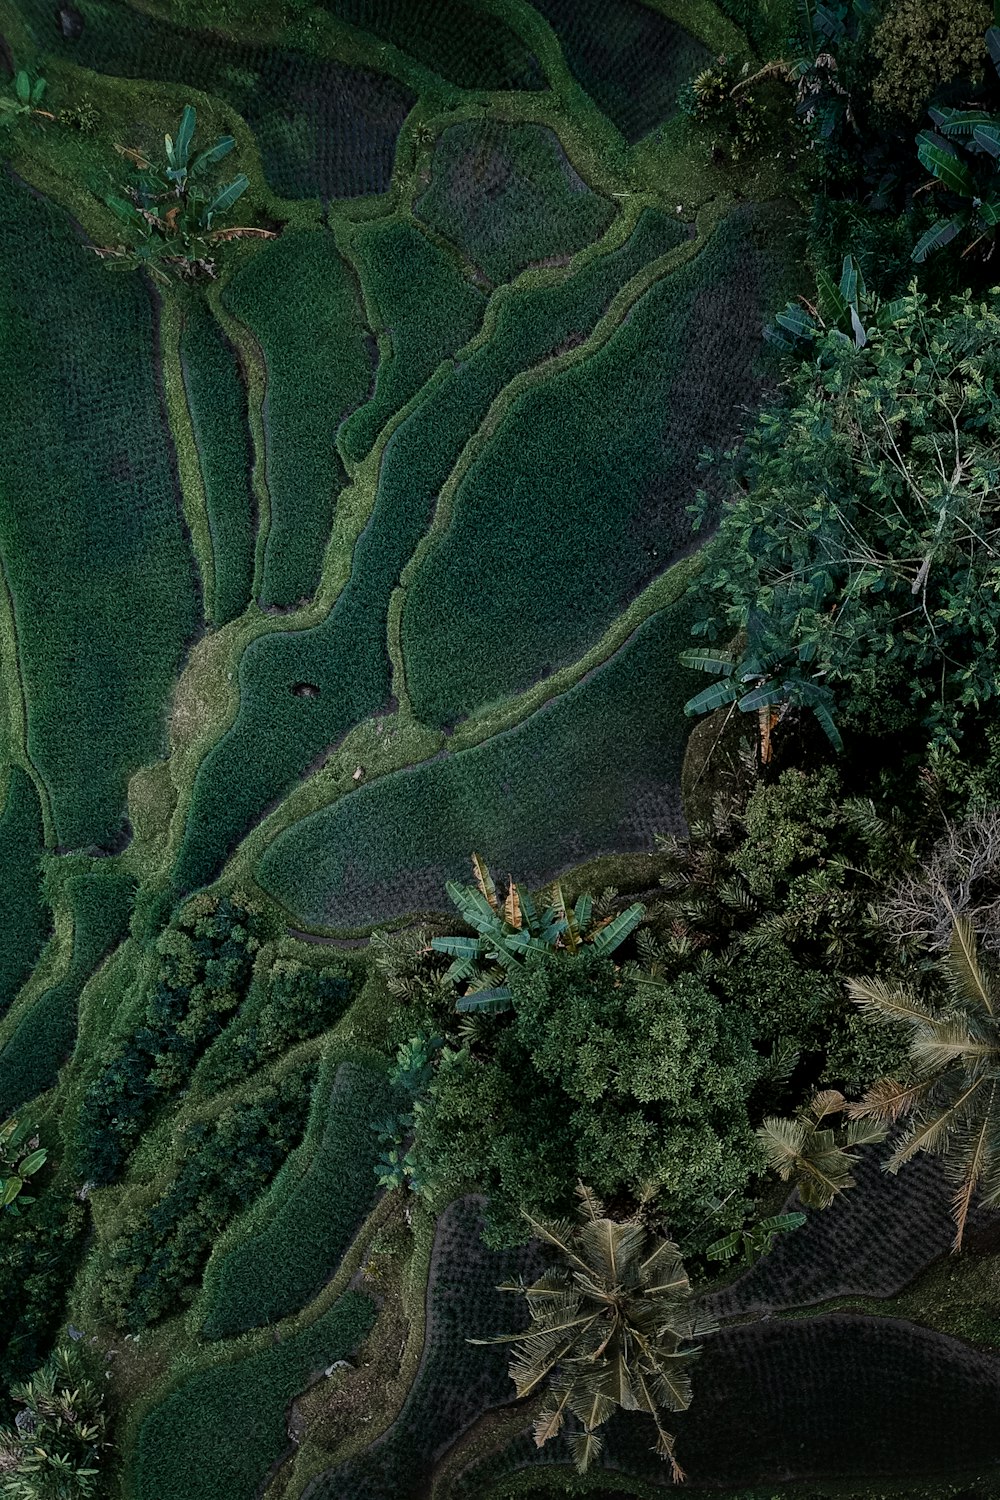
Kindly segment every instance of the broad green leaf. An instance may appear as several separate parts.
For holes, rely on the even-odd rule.
[[[183,110],[174,145],[172,165],[186,170],[196,126],[196,112],[193,106],[186,104]]]
[[[1000,222],[1000,198],[995,196],[981,202],[978,208],[978,215],[981,222],[988,227],[993,228]]]
[[[455,1011],[461,1013],[474,1013],[493,1014],[505,1012],[511,1008],[511,992],[505,985],[468,994],[456,1000]]]
[[[821,310],[829,322],[835,325],[841,324],[846,317],[848,304],[840,289],[825,270],[820,270],[817,275],[817,285]]]
[[[46,1148],[40,1148],[23,1160],[18,1166],[18,1174],[23,1178],[27,1178],[35,1174],[44,1165],[48,1154]]]
[[[200,175],[210,167],[215,165],[233,150],[235,146],[235,139],[231,136],[223,136],[214,145],[203,150],[193,161],[190,168],[191,175]]]
[[[716,673],[728,678],[735,669],[735,661],[730,654],[705,648],[698,648],[681,653],[678,658],[681,664],[692,669]]]
[[[31,84],[29,76],[27,72],[23,70],[19,70],[16,74],[15,81],[15,90],[17,98],[21,104],[26,106],[30,104],[31,96]]]
[[[741,689],[740,684],[732,680],[715,682],[708,688],[685,703],[684,708],[685,715],[690,716],[709,712],[725,704],[733,702],[740,696]]]
[[[1000,123],[994,121],[988,124],[977,124],[972,132],[972,139],[994,158],[1000,157]]]
[[[987,30],[985,37],[986,44],[995,68],[1000,76],[1000,26],[994,25]]]
[[[931,252],[945,246],[955,238],[966,222],[964,216],[956,216],[950,219],[937,221],[918,241],[911,255],[912,260],[917,263],[923,263]]]
[[[931,107],[928,112],[940,131],[947,137],[967,138],[972,136],[974,127],[978,125],[988,125],[995,122],[995,117],[985,110],[962,110],[940,107]]]
[[[645,907],[640,903],[634,903],[595,933],[592,942],[593,950],[600,955],[608,955],[616,950],[639,925],[645,917]]]
[[[968,165],[960,159],[954,149],[943,138],[930,131],[921,131],[917,138],[918,157],[922,164],[951,191],[962,197],[972,198],[975,192],[975,185]]]
[[[228,211],[249,187],[249,180],[246,175],[242,174],[220,190],[207,210],[207,219],[210,224],[215,216]]]
[[[32,88],[31,95],[31,104],[36,107],[41,103],[46,91],[46,78],[40,77],[35,82]]]

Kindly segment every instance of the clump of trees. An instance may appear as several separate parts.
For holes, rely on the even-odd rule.
[[[10,1398],[18,1409],[13,1425],[0,1428],[0,1496],[5,1500],[88,1500],[104,1490],[102,1465],[107,1457],[107,1418],[101,1389],[86,1372],[77,1344],[59,1344],[49,1358],[31,1377],[11,1389]]]

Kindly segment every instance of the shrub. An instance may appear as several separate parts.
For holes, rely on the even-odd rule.
[[[29,1215],[13,1218],[8,1214],[0,1216],[0,1392],[38,1367],[50,1349],[53,1336],[63,1318],[65,1303],[83,1249],[88,1217],[82,1202],[48,1191],[42,1194]]]
[[[915,121],[937,88],[956,79],[978,79],[982,74],[985,57],[984,34],[992,19],[990,0],[891,0],[873,34],[871,45],[879,66],[872,84],[874,102],[885,109]]]
[[[105,1313],[116,1328],[137,1332],[194,1296],[199,1276],[217,1237],[235,1213],[248,1204],[276,1172],[305,1129],[314,1074],[308,1069],[258,1093],[251,1102],[230,1106],[211,1121],[192,1124],[184,1131],[184,1150],[176,1170],[154,1206],[134,1209],[125,1217],[116,1236],[103,1254],[99,1296]]]
[[[142,1024],[128,1040],[112,1049],[85,1093],[76,1129],[82,1173],[99,1186],[114,1180],[134,1147],[151,1111],[164,1099],[181,1088],[208,1042],[221,1031],[229,1014],[239,1006],[249,984],[254,952],[258,949],[259,912],[238,893],[231,898],[195,897],[156,941],[157,965]]]
[[[20,1407],[13,1427],[0,1428],[0,1495],[5,1500],[85,1500],[102,1492],[101,1461],[107,1445],[103,1392],[86,1373],[77,1346],[60,1345],[46,1363],[27,1380],[11,1389],[11,1399]]]

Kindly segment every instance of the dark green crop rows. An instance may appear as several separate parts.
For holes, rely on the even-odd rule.
[[[374,515],[355,549],[351,578],[326,622],[310,631],[273,633],[253,641],[240,662],[240,711],[236,723],[200,767],[176,878],[182,890],[208,881],[257,816],[362,718],[388,703],[390,682],[385,628],[389,595],[430,520],[438,494],[488,406],[518,370],[555,352],[566,341],[585,337],[618,290],[649,259],[672,247],[684,231],[663,215],[644,214],[627,244],[590,262],[577,273],[504,300],[493,336],[434,386],[390,438],[383,455]],[[297,697],[293,690],[301,682],[319,689],[315,697]]]
[[[77,1008],[81,989],[103,959],[126,933],[136,886],[130,878],[112,873],[90,873],[72,877],[65,884],[73,909],[73,943],[70,964],[65,977],[38,998],[20,1022],[9,1042],[0,1053],[0,1117],[4,1117],[20,1105],[54,1085],[60,1067],[72,1051],[77,1031]]]
[[[343,1063],[330,1090],[316,1093],[314,1104],[318,1141],[273,1212],[258,1230],[253,1223],[246,1224],[246,1234],[221,1264],[213,1299],[203,1325],[204,1335],[215,1340],[275,1321],[303,1307],[335,1269],[376,1194],[375,1166],[380,1150],[372,1125],[392,1113],[394,1092],[385,1075],[357,1063]]]
[[[186,392],[204,485],[211,537],[214,580],[213,623],[221,626],[242,613],[252,598],[256,526],[250,482],[252,455],[247,413],[247,399],[235,352],[202,298],[192,298],[185,311],[180,351]]]
[[[293,1397],[332,1363],[349,1355],[369,1330],[376,1310],[368,1299],[350,1290],[314,1323],[280,1342],[232,1362],[203,1370],[176,1389],[146,1419],[139,1432],[134,1494],[143,1500],[254,1500],[269,1468],[287,1446],[286,1409]]]
[[[3,872],[0,888],[0,1017],[4,1014],[29,976],[43,946],[50,927],[49,917],[41,892],[40,860],[43,848],[43,827],[38,797],[34,784],[19,766],[10,771],[6,802],[0,820],[0,868]]]
[[[476,746],[371,783],[285,830],[270,848],[259,866],[259,880],[301,921],[311,926],[352,927],[413,910],[440,908],[445,878],[460,878],[467,869],[470,849],[478,849],[495,869],[512,870],[531,886],[590,856],[607,851],[650,847],[653,833],[680,827],[679,775],[686,734],[682,706],[691,684],[676,662],[689,637],[691,612],[683,603],[654,615],[613,659],[518,727]]]
[[[496,1289],[498,1284],[531,1270],[538,1263],[532,1248],[496,1252],[486,1250],[481,1241],[482,1218],[475,1199],[451,1204],[438,1222],[437,1263],[429,1290],[425,1355],[400,1415],[384,1441],[324,1476],[309,1491],[313,1500],[421,1500],[428,1494],[433,1457],[485,1409],[511,1396],[505,1349],[470,1345],[469,1340],[515,1331],[523,1322],[523,1302]]]
[[[292,606],[314,594],[338,496],[345,477],[334,442],[342,419],[367,398],[373,374],[355,285],[329,233],[322,231],[289,232],[254,256],[236,275],[223,293],[226,307],[250,329],[266,358],[266,472],[271,512],[260,601],[264,606]]]
[[[493,283],[509,280],[529,264],[553,256],[565,257],[601,237],[614,215],[614,205],[592,191],[573,169],[556,135],[546,127],[530,124],[508,124],[489,119],[460,121],[443,132],[435,146],[430,187],[414,207],[423,220],[459,245]]]
[[[536,89],[545,85],[538,65],[522,39],[503,22],[464,0],[321,0],[325,7],[338,17],[395,45],[458,87],[474,89]]]
[[[531,0],[556,33],[574,77],[631,145],[676,112],[678,91],[684,83],[710,60],[710,50],[676,23],[637,0]]]
[[[782,286],[790,222],[782,210],[736,212],[719,228],[701,255],[652,286],[600,350],[520,396],[459,488],[451,528],[410,585],[403,617],[403,642],[409,688],[417,716],[434,725],[452,724],[485,703],[508,696],[584,653],[634,596],[692,539],[687,509],[695,496],[701,450],[732,440],[761,390],[760,333],[765,313]]]
[[[165,702],[199,617],[195,578],[154,364],[155,308],[139,277],[112,276],[80,240],[69,217],[7,177],[0,192],[0,402],[6,434],[0,457],[0,541],[15,609],[21,671],[27,702],[29,753],[49,789],[57,842],[63,847],[113,846],[127,834],[124,817],[127,776],[161,751]]]
[[[384,424],[416,393],[442,361],[470,340],[481,322],[486,298],[463,274],[456,257],[435,246],[411,220],[394,218],[362,226],[355,236],[352,247],[369,300],[373,303],[382,350],[373,397],[343,423],[337,441],[345,458],[359,461],[367,455]]]

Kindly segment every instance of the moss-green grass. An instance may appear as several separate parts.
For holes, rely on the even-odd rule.
[[[450,529],[410,583],[401,625],[408,690],[417,716],[433,726],[452,724],[485,703],[516,693],[580,655],[692,535],[688,509],[701,479],[697,465],[702,450],[730,442],[762,391],[760,327],[781,299],[792,219],[782,204],[734,211],[698,256],[652,286],[601,348],[520,394],[457,488]]]
[[[43,992],[25,1013],[0,1053],[0,1115],[6,1116],[23,1103],[54,1085],[60,1068],[73,1049],[77,1027],[77,1004],[85,981],[127,930],[135,889],[133,880],[113,872],[92,872],[69,877],[65,884],[65,893],[73,914],[72,954],[67,972],[57,983]]]
[[[690,609],[680,602],[653,615],[609,662],[516,728],[456,754],[445,753],[422,766],[375,781],[290,828],[275,840],[259,866],[259,882],[307,927],[356,927],[414,910],[442,908],[444,880],[463,876],[474,848],[494,866],[536,884],[587,857],[608,850],[650,846],[653,832],[680,827],[679,774],[687,728],[681,708],[692,684],[675,659],[688,640]]]
[[[270,505],[270,525],[266,540],[260,602],[266,606],[290,607],[314,594],[339,492],[346,477],[334,443],[341,420],[367,398],[373,374],[358,295],[350,272],[328,232],[304,230],[285,234],[248,260],[229,281],[224,293],[225,307],[251,330],[266,360],[266,471]]]
[[[163,742],[163,706],[199,617],[199,601],[156,373],[156,310],[140,277],[111,275],[81,240],[67,214],[37,198],[21,183],[7,178],[0,196],[0,405],[4,413],[5,440],[0,457],[0,541],[13,603],[27,711],[29,755],[49,789],[56,842],[72,848],[113,845],[122,836],[128,776],[138,765],[155,757]]]
[[[151,1412],[138,1431],[135,1500],[244,1500],[253,1500],[270,1467],[287,1445],[285,1413],[290,1400],[329,1365],[349,1355],[371,1326],[375,1310],[369,1299],[349,1290],[316,1321],[269,1348],[258,1349],[233,1362],[205,1368],[182,1383]]]
[[[208,1305],[201,1328],[210,1339],[225,1338],[280,1319],[302,1308],[335,1270],[351,1238],[374,1201],[377,1189],[374,1169],[380,1151],[373,1125],[393,1112],[393,1091],[385,1074],[359,1062],[343,1062],[338,1069],[329,1068],[314,1095],[313,1114],[307,1136],[266,1195],[237,1226],[238,1238],[207,1272]]]
[[[43,828],[38,794],[32,781],[19,766],[10,770],[5,803],[0,821],[0,869],[4,870],[0,890],[0,1017],[4,1014],[31,973],[44,945],[50,929],[50,917],[42,895],[40,861],[43,848]]]

